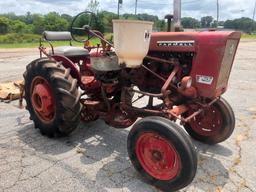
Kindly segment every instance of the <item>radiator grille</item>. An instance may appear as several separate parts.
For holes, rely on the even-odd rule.
[[[217,85],[217,89],[222,87],[226,85],[228,81],[230,74],[233,62],[233,58],[234,59],[238,44],[238,40],[228,40],[226,46],[225,52],[221,66],[220,71],[220,72]]]

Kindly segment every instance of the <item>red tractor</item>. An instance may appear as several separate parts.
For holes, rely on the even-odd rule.
[[[25,97],[28,110],[36,128],[44,135],[51,137],[58,135],[67,135],[74,131],[81,120],[87,122],[103,119],[110,126],[123,129],[133,125],[128,137],[127,148],[130,159],[135,168],[148,182],[165,191],[174,191],[182,188],[191,183],[195,175],[197,167],[197,156],[195,148],[188,134],[193,138],[207,144],[216,144],[224,141],[229,138],[235,128],[235,118],[231,106],[220,96],[226,92],[230,74],[241,35],[240,32],[156,32],[151,34],[149,51],[139,68],[128,68],[124,65],[119,65],[112,43],[106,40],[101,32],[91,29],[90,25],[95,15],[89,12],[83,12],[74,18],[70,32],[44,32],[43,40],[51,44],[50,52],[40,42],[40,58],[28,64],[24,74],[25,84]],[[73,31],[79,31],[88,35],[87,39],[83,40],[84,47],[67,46],[63,47],[53,47],[51,41],[64,40],[79,40]],[[84,16],[89,19],[87,25],[83,23],[80,28],[74,26],[78,19]],[[136,102],[146,97],[149,103],[143,107],[136,106]],[[90,38],[98,38],[101,43],[96,46],[90,46]],[[185,128],[185,130],[179,126],[177,122]],[[150,33],[145,35],[150,38]],[[143,119],[137,121],[138,117]]]

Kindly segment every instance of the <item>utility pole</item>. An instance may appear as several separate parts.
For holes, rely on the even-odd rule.
[[[135,0],[135,15],[137,15],[137,10],[138,0]]]
[[[219,0],[217,0],[217,28],[219,24]]]
[[[255,1],[255,2],[253,14],[253,20],[255,20],[256,8],[256,0]]]
[[[181,25],[181,0],[174,0],[173,15],[174,27],[175,31],[180,31]]]

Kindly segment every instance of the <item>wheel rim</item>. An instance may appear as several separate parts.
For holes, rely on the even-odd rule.
[[[180,158],[177,152],[173,146],[164,138],[155,133],[142,133],[144,134],[140,135],[136,143],[136,154],[139,161],[144,170],[150,175],[156,179],[161,180],[170,180],[177,176],[178,172],[179,172],[181,164],[180,162]]]
[[[47,123],[51,122],[54,118],[55,114],[55,105],[51,88],[47,80],[42,77],[41,77],[38,76],[33,79],[30,92],[31,98],[31,102],[34,110],[37,115],[40,119],[41,120]]]
[[[220,130],[222,126],[222,121],[223,123],[222,117],[220,111],[213,105],[207,109],[201,114],[192,119],[189,124],[191,126],[192,130],[196,132],[198,134],[204,136],[213,136],[217,134]]]

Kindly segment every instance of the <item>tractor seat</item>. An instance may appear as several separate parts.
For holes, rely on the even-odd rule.
[[[80,57],[85,56],[89,56],[89,51],[86,49],[81,47],[65,46],[61,46],[59,47],[55,47],[54,50],[54,54],[51,49],[49,52],[50,55],[62,55],[68,57],[73,57],[77,56]]]
[[[89,55],[89,51],[81,47],[65,46],[61,46],[59,47],[55,47],[53,51],[51,49],[49,52],[50,55],[54,55],[54,54],[58,55],[62,55],[68,57],[82,57],[87,56]],[[51,42],[54,41],[66,41],[70,42],[70,46],[73,39],[71,33],[67,31],[44,31],[42,35],[43,40],[48,42],[52,46]]]

